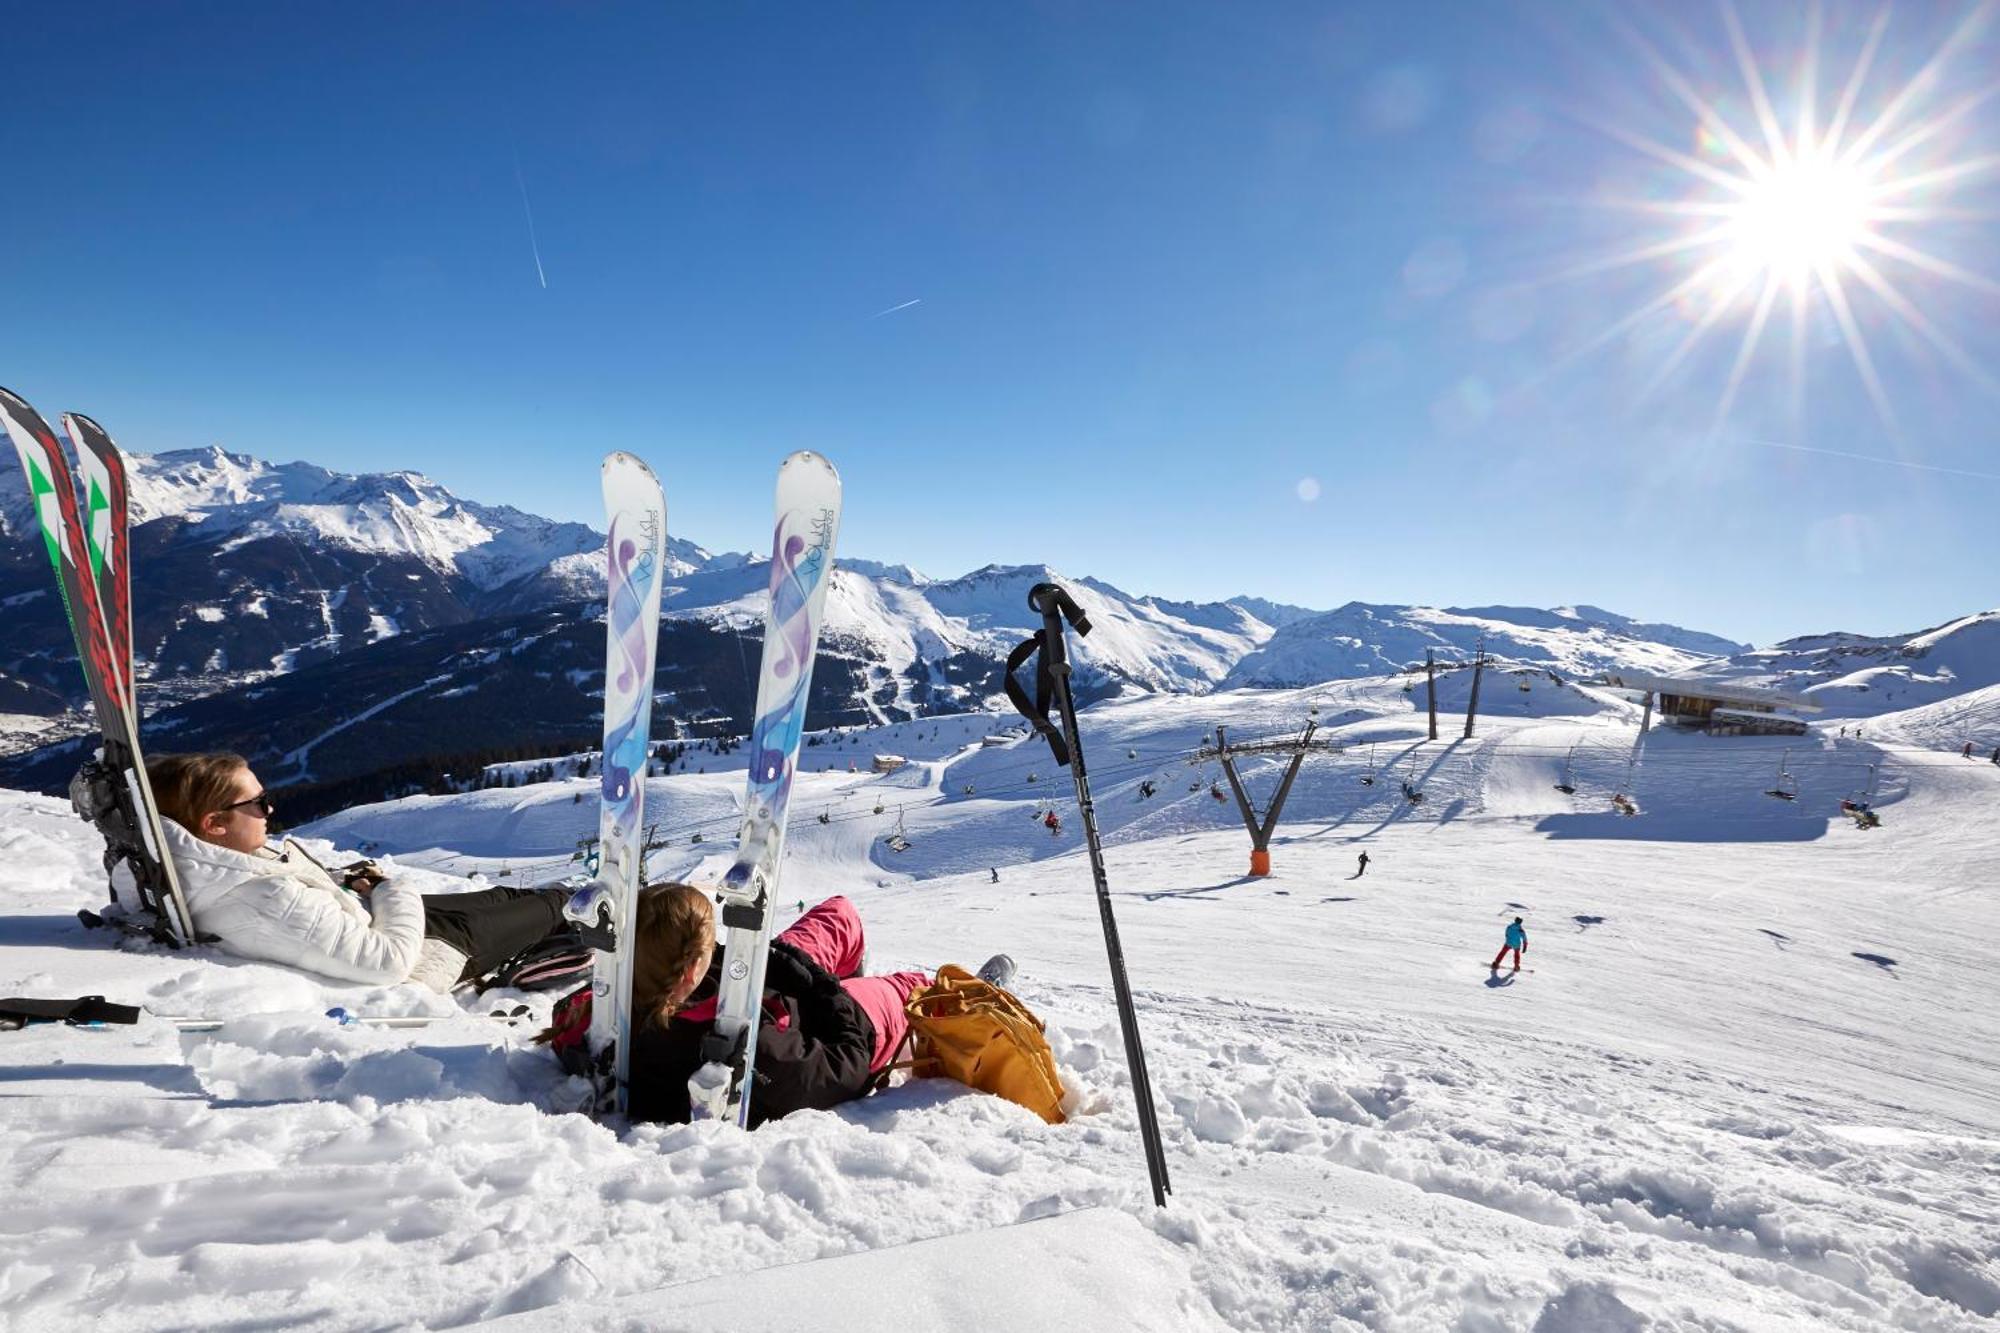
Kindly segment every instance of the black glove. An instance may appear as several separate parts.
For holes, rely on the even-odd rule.
[[[794,999],[825,998],[840,992],[838,979],[797,947],[783,941],[773,941],[770,947],[765,980],[766,987]]]

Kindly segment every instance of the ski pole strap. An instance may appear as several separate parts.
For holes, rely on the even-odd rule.
[[[75,1025],[98,1023],[135,1025],[140,1011],[137,1006],[112,1003],[100,995],[71,999],[12,998],[0,999],[0,1030],[16,1030],[31,1023],[66,1022]]]
[[[1070,762],[1068,748],[1060,729],[1051,722],[1048,715],[1053,686],[1051,674],[1047,669],[1044,628],[1020,644],[1008,656],[1004,678],[1004,685],[1010,701],[1048,742],[1057,767],[1066,767]],[[1035,698],[1031,701],[1014,674],[1029,658],[1038,655]]]

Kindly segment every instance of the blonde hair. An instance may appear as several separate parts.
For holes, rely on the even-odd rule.
[[[715,948],[714,907],[706,891],[687,884],[663,883],[646,886],[638,896],[631,938],[634,949],[633,982],[634,1013],[640,1021],[664,1025],[685,1002],[688,992],[681,985],[698,960],[705,963]]]
[[[147,762],[147,775],[160,813],[190,832],[197,832],[203,816],[225,809],[234,793],[237,773],[249,767],[245,757],[231,752],[209,752],[205,753],[156,755]]]

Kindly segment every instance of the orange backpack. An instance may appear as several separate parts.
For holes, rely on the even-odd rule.
[[[944,1076],[1022,1105],[1052,1124],[1064,1123],[1063,1091],[1051,1050],[1043,1034],[1043,1024],[1011,993],[978,978],[954,964],[941,966],[933,984],[913,992],[906,1004],[913,1059],[896,1067],[909,1067],[916,1077]]]

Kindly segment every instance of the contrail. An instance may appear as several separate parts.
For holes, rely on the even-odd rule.
[[[913,306],[921,303],[922,298],[916,298],[888,308],[878,312],[870,318],[878,318]]]
[[[531,244],[531,249],[542,289],[547,290],[546,276],[540,256],[532,212],[517,152],[514,159],[515,172],[523,203]]]
[[[1736,437],[1726,437],[1723,442],[1819,455],[1857,461],[1991,481],[2000,481],[2000,474],[1990,473],[1865,454],[1847,452],[1780,442]]]

